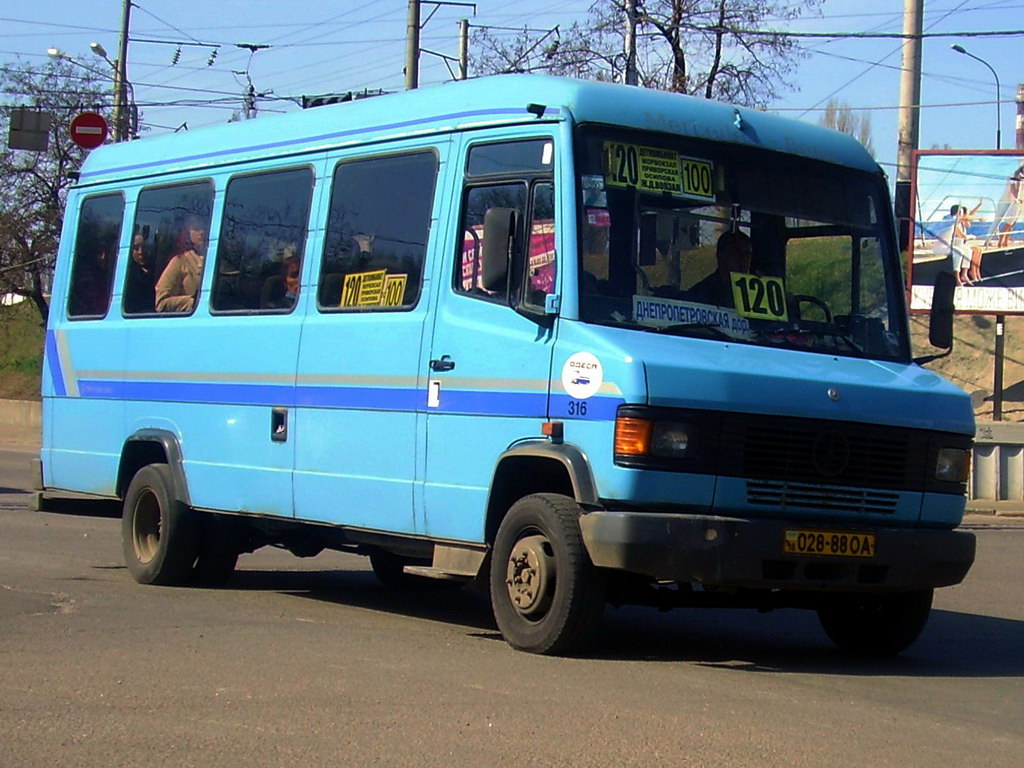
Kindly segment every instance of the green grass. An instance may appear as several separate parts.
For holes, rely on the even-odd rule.
[[[44,327],[37,311],[31,302],[26,301],[11,307],[0,307],[0,398],[21,399],[38,399],[44,339]]]

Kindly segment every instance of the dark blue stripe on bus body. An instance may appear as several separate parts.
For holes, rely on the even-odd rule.
[[[429,410],[434,413],[473,414],[495,416],[528,416],[540,418],[546,418],[547,402],[547,393],[512,393],[508,392],[496,393],[481,391],[449,390],[442,389],[440,396],[440,406]]]
[[[300,386],[295,389],[295,405],[305,407],[319,407],[352,408],[392,411],[407,411],[424,410],[426,403],[426,394],[423,390],[402,388],[340,387],[318,386]]]
[[[295,407],[357,409],[406,412],[421,411],[449,414],[546,418],[547,412],[547,394],[542,392],[511,392],[456,390],[441,390],[440,407],[427,409],[425,390],[401,388],[348,387],[178,382],[93,380],[80,380],[79,385],[80,396],[88,398],[103,398],[127,400]],[[581,418],[597,420],[613,420],[622,399],[597,397],[587,400],[587,414]],[[552,400],[552,416],[556,418],[567,415],[568,397],[556,395]]]
[[[79,392],[82,397],[153,401],[190,402],[196,403],[293,406],[294,388],[290,385],[230,384],[210,383],[127,381],[99,380],[79,380]]]
[[[439,121],[491,115],[521,115],[526,111],[522,108],[503,108],[499,109],[476,110],[428,117],[375,126],[333,132],[310,137],[304,137],[203,153],[188,156],[157,160],[114,168],[109,168],[94,172],[84,172],[81,177],[104,176],[174,163],[184,163],[224,156],[274,149],[347,137],[411,127]],[[557,116],[561,111],[557,108],[550,108],[547,113]]]
[[[80,380],[79,389],[81,397],[153,401],[300,407],[344,408],[395,411],[426,410],[426,390],[395,388],[309,386],[182,382],[94,380]],[[443,391],[440,411],[497,415],[543,415],[546,405],[546,395],[502,392],[463,392]]]
[[[47,331],[45,339],[46,355],[49,370],[53,384],[55,395],[61,397],[66,396],[67,392],[60,361],[58,348],[55,331]]]

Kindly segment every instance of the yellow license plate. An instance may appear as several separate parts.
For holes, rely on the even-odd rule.
[[[783,550],[784,554],[803,555],[857,557],[873,557],[876,553],[876,534],[804,529],[786,529],[784,535]]]

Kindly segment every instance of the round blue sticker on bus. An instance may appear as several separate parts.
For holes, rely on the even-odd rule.
[[[564,389],[573,399],[588,399],[598,392],[603,382],[603,371],[600,361],[592,354],[588,352],[578,352],[569,357],[563,367],[561,378]]]

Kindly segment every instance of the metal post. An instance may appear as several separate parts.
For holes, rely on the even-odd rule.
[[[993,421],[1002,421],[1003,381],[1003,374],[1005,339],[1005,315],[996,314],[996,335],[994,349],[993,393]],[[1001,150],[1001,87],[997,72],[987,61],[969,52],[961,45],[955,44],[950,47],[958,53],[965,55],[977,61],[985,66],[993,76],[996,88],[996,112],[997,116],[996,135],[996,149]]]
[[[405,74],[405,89],[414,89],[418,87],[419,36],[420,30],[420,0],[408,0],[407,40]]]
[[[995,356],[993,382],[993,421],[1002,421],[1003,387],[1003,367],[1005,344],[1005,315],[996,315],[995,340]]]
[[[1005,315],[996,315],[995,360],[993,394],[993,421],[1002,421],[1003,381],[1003,368],[1005,344]],[[1024,149],[1024,85],[1019,84],[1017,92],[1016,137],[1016,149]],[[993,74],[996,78],[997,88],[997,100],[999,96],[998,77],[992,69]],[[997,128],[997,149],[1000,148],[1000,135]],[[997,103],[997,117],[998,113],[998,101]]]
[[[458,63],[458,80],[466,80],[468,77],[468,40],[469,20],[464,18],[459,21],[459,40]]]
[[[901,74],[897,176],[895,188],[895,209],[899,230],[899,246],[902,252],[912,247],[910,227],[912,204],[910,197],[912,151],[918,148],[919,134],[919,114],[921,79],[921,54],[924,0],[905,0],[904,13],[902,70]]]
[[[638,76],[636,62],[636,25],[637,21],[636,0],[626,0],[625,6],[626,18],[625,49],[625,64],[624,83],[628,85],[638,85]]]
[[[131,4],[130,0],[123,0],[122,21],[118,56],[115,63],[114,86],[115,93],[114,102],[114,142],[125,141],[129,139],[128,120],[128,106],[127,89],[128,85],[127,72],[127,59]]]

